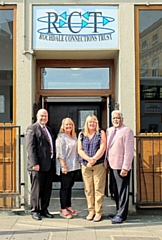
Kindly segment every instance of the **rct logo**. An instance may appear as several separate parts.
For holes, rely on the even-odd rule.
[[[111,17],[106,16],[102,16],[102,12],[94,12],[94,11],[82,13],[78,11],[74,11],[69,14],[65,11],[59,15],[55,12],[49,11],[51,12],[46,12],[47,16],[40,17],[37,19],[39,22],[44,24],[43,28],[36,30],[41,34],[58,34],[69,35],[69,33],[73,34],[77,34],[79,33],[84,35],[99,34],[111,34],[115,32],[115,30],[110,28],[108,28],[108,24],[115,21],[115,19]]]

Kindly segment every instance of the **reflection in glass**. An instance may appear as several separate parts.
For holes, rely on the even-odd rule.
[[[162,10],[139,10],[139,19],[140,53],[140,86],[141,120],[141,132],[162,132],[162,124],[161,120],[162,112],[162,46]]]
[[[13,118],[12,113],[12,109],[13,101],[12,103],[13,97],[12,98],[13,82],[13,10],[0,10],[0,56],[1,54],[0,61],[0,93],[1,97],[3,95],[5,100],[5,104],[3,104],[4,109],[3,113],[1,110],[0,115],[0,122],[11,122]]]
[[[109,68],[41,68],[41,88],[44,89],[109,89],[110,87],[110,83]]]
[[[0,95],[0,113],[4,113],[5,111],[5,99],[4,95]]]
[[[83,128],[85,124],[86,118],[90,115],[96,115],[97,117],[97,110],[79,110],[78,113],[78,128],[79,130],[83,129]]]

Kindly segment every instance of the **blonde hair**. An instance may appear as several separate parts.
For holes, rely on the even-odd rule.
[[[64,118],[62,121],[62,122],[58,135],[62,134],[60,133],[65,133],[65,123],[66,121],[70,121],[70,122],[72,125],[72,129],[71,134],[72,138],[75,138],[76,137],[75,126],[75,125],[72,119],[70,118]]]
[[[99,126],[97,117],[95,115],[91,114],[92,115],[87,116],[84,127],[84,135],[87,136],[89,132],[88,123],[88,122],[93,121],[97,123],[96,126],[96,132],[99,133]]]

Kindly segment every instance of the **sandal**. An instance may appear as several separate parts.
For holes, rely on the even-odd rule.
[[[72,217],[72,215],[66,210],[68,209],[61,209],[60,212],[60,216],[66,218],[67,219],[71,219]]]
[[[73,216],[77,216],[78,214],[76,210],[75,211],[72,207],[68,207],[66,208]]]
[[[94,219],[93,220],[94,222],[98,222],[101,221],[102,215],[95,215]]]
[[[94,216],[94,213],[89,213],[86,217],[87,220],[89,221],[93,220]]]

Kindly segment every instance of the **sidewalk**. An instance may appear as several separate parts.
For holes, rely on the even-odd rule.
[[[87,212],[86,200],[84,195],[83,190],[73,190],[73,205],[78,211],[80,215],[68,220],[63,218],[59,216],[59,211],[60,207],[59,200],[59,195],[58,190],[53,190],[52,195],[49,211],[54,214],[54,218],[52,219],[43,218],[42,221],[36,221],[32,219],[30,215],[30,211],[23,213],[16,214],[12,212],[4,211],[0,211],[0,240],[69,240],[136,240],[162,240],[162,215],[154,215],[134,214],[129,216],[127,222],[122,224],[117,224],[113,225],[107,217],[108,214],[115,212],[115,207],[114,202],[109,197],[105,197],[104,204],[104,213],[103,220],[96,223],[92,221],[88,221],[85,219]]]

